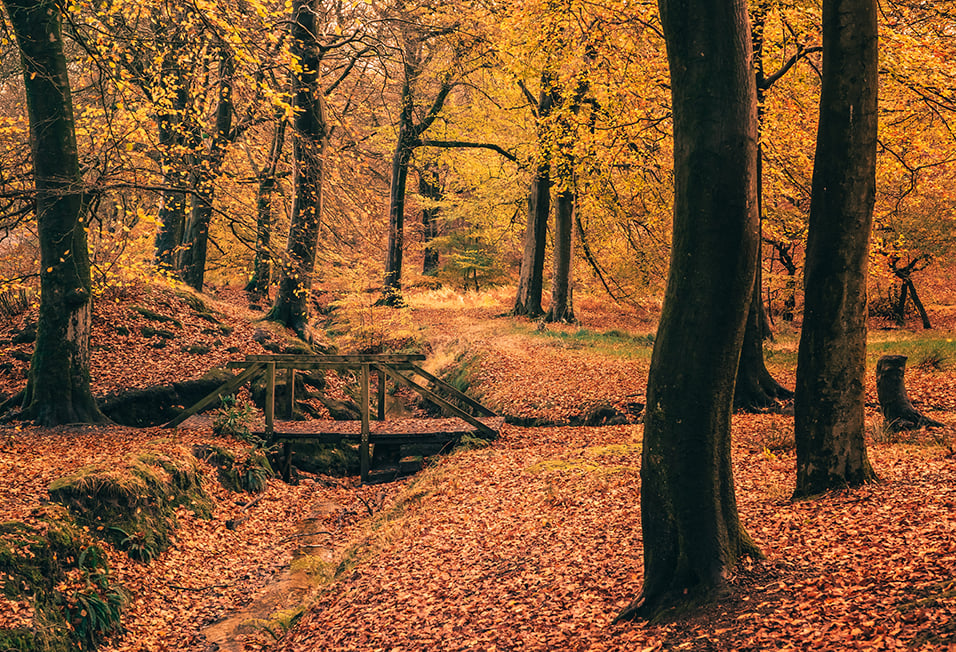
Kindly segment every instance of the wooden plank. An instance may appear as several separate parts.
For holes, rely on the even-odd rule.
[[[444,389],[466,404],[478,410],[486,416],[498,416],[496,413],[468,396],[446,382],[428,372],[416,365],[409,365],[415,373]]]
[[[251,366],[244,371],[236,375],[221,386],[181,413],[163,426],[169,428],[177,426],[191,416],[197,413],[224,395],[228,395],[253,377],[262,369],[262,363],[258,363]]]
[[[496,432],[476,418],[450,403],[440,396],[420,385],[404,375],[394,368],[384,364],[374,366],[384,371],[398,382],[416,391],[427,398],[449,410],[451,413],[467,422],[476,428],[481,433],[493,438],[497,436]]]
[[[439,433],[474,434],[476,430],[472,425],[457,417],[450,418],[404,418],[392,419],[384,422],[370,421],[370,438],[406,433],[427,435]],[[277,421],[275,425],[275,439],[281,439],[287,436],[293,438],[307,438],[313,435],[319,435],[351,440],[357,443],[361,435],[361,420],[336,421],[332,420],[311,420],[307,421]],[[503,427],[505,420],[501,417],[479,417],[481,422],[496,432]]]
[[[296,370],[290,367],[287,371],[287,398],[288,402],[287,407],[287,416],[290,420],[294,418],[295,404],[295,386]]]
[[[268,354],[270,355],[247,355],[245,362],[276,362],[331,363],[357,364],[374,363],[396,363],[420,361],[424,360],[426,356],[422,354],[367,354],[333,355]]]
[[[386,401],[386,375],[383,371],[379,370],[377,372],[378,381],[377,394],[377,421],[385,421]]]
[[[280,361],[273,362],[279,370],[292,368],[299,370],[335,370],[344,371],[355,370],[363,363],[329,362],[300,362],[293,360]],[[226,368],[233,369],[239,369],[246,368],[253,364],[261,364],[266,361],[231,361],[226,363]],[[395,363],[389,363],[394,367],[405,370],[412,370],[414,366],[412,362],[397,362]]]
[[[274,431],[275,384],[275,363],[270,362],[266,364],[266,392],[264,409],[265,415],[265,425],[266,439],[270,440]]]
[[[369,437],[370,435],[369,394],[369,365],[362,364],[360,374],[360,384],[361,392],[360,403],[361,425],[360,456],[361,480],[363,483],[367,482],[370,464]]]

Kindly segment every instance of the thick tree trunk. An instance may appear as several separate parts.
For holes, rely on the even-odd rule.
[[[876,378],[878,398],[885,423],[892,432],[897,432],[925,427],[939,427],[945,425],[937,421],[927,418],[917,411],[908,397],[905,387],[904,378],[907,356],[901,355],[886,355],[879,359],[876,366]]]
[[[823,0],[823,75],[817,145],[812,184],[808,240],[806,249],[804,318],[799,347],[795,403],[795,428],[797,463],[796,497],[808,496],[877,479],[866,455],[864,439],[864,381],[866,334],[866,288],[869,237],[874,203],[877,124],[877,25],[875,0]]]
[[[433,275],[437,272],[439,265],[439,251],[430,245],[439,234],[439,226],[438,221],[441,210],[436,206],[428,206],[422,209],[422,222],[424,246],[423,265],[423,275]],[[425,199],[431,202],[438,202],[442,200],[443,196],[438,174],[437,166],[425,165],[419,174],[419,193]]]
[[[265,168],[259,172],[256,200],[257,206],[257,231],[255,255],[252,275],[245,289],[252,298],[267,298],[271,281],[272,243],[272,200],[277,184],[276,174],[285,138],[286,120],[278,115],[273,137],[270,156]]]
[[[552,77],[546,69],[541,75],[541,86],[537,109],[537,117],[539,124],[539,146],[543,160],[539,162],[530,189],[528,203],[528,214],[524,239],[524,248],[519,273],[519,279],[515,303],[511,314],[536,318],[542,315],[543,272],[545,259],[547,227],[548,218],[550,213],[550,195],[551,189],[550,166],[547,150],[541,143],[545,134],[543,122],[549,117],[554,106],[556,93]]]
[[[673,241],[667,287],[649,374],[642,466],[641,508],[645,570],[642,596],[618,618],[651,617],[674,605],[692,605],[718,592],[741,555],[758,553],[739,523],[731,465],[730,428],[734,382],[754,279],[757,243],[755,86],[746,2],[742,0],[660,0],[660,6],[671,74],[674,120],[675,196]]]
[[[569,189],[559,192],[556,199],[553,266],[551,301],[545,321],[571,323],[575,321],[572,302],[571,279],[573,218],[575,206],[575,193]]]
[[[43,425],[106,421],[91,395],[89,369],[89,337],[91,306],[91,281],[83,209],[83,188],[79,168],[72,102],[57,5],[52,0],[3,0],[20,49],[30,126],[30,136],[36,191],[36,210],[40,244],[40,268],[41,298],[36,343],[24,397],[24,415]]]
[[[318,83],[319,56],[316,44],[316,17],[311,0],[294,0],[292,7],[292,35],[291,52],[301,64],[301,69],[292,75],[293,105],[295,112],[293,120],[293,152],[294,162],[292,211],[287,248],[287,258],[283,263],[279,285],[274,304],[268,315],[268,319],[282,323],[304,337],[308,331],[309,306],[322,207],[322,195],[325,155],[328,139],[328,125],[323,96]]]
[[[230,53],[225,50],[220,54],[218,100],[215,124],[208,148],[198,165],[194,178],[192,207],[183,238],[184,247],[178,259],[177,268],[183,281],[199,292],[203,288],[210,222],[212,218],[215,195],[215,181],[221,169],[231,135],[233,113],[232,90],[234,62]]]
[[[545,258],[547,227],[548,217],[550,213],[550,171],[547,163],[542,163],[538,168],[532,183],[528,201],[528,218],[524,238],[524,247],[519,276],[515,305],[512,311],[514,315],[536,318],[542,315],[543,273]]]

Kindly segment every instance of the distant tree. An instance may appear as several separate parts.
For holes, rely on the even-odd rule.
[[[309,307],[323,198],[323,183],[325,175],[325,154],[329,138],[329,125],[324,96],[319,84],[319,66],[326,49],[317,44],[318,26],[312,0],[294,0],[292,5],[291,54],[298,63],[292,74],[292,100],[294,115],[292,121],[294,162],[292,211],[287,249],[287,258],[282,267],[279,285],[273,306],[268,315],[271,320],[280,322],[304,336],[307,332]]]
[[[89,365],[89,338],[91,311],[91,280],[84,217],[84,194],[79,165],[72,101],[57,4],[52,0],[3,0],[20,50],[27,101],[36,193],[35,206],[40,244],[40,307],[36,343],[23,400],[23,414],[43,425],[106,421],[91,395]]]
[[[642,595],[618,616],[618,620],[652,616],[672,606],[688,606],[712,598],[742,555],[758,553],[739,522],[731,464],[730,430],[734,381],[754,279],[758,233],[756,202],[756,158],[757,134],[751,42],[746,0],[659,0],[670,70],[674,128],[675,184],[673,242],[667,286],[649,374],[641,473],[641,511],[645,569]]]
[[[795,406],[797,477],[795,496],[801,497],[876,480],[864,443],[865,358],[867,329],[866,289],[870,231],[874,206],[877,132],[877,0],[823,0],[823,77],[806,255],[804,316],[798,354]]]

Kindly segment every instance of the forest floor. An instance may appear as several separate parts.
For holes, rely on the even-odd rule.
[[[581,297],[577,302],[579,325],[541,327],[500,315],[507,309],[507,291],[463,295],[441,290],[409,295],[409,309],[387,313],[368,306],[351,307],[351,338],[406,338],[424,343],[433,370],[453,364],[464,370],[470,392],[517,422],[551,424],[537,427],[506,426],[497,442],[434,459],[417,477],[383,485],[361,487],[354,479],[307,476],[297,486],[271,480],[260,501],[209,484],[216,511],[208,521],[182,512],[174,545],[146,566],[110,549],[111,573],[130,593],[123,634],[105,650],[213,650],[209,626],[249,607],[295,563],[311,577],[311,586],[273,601],[221,650],[614,650],[913,649],[956,650],[956,348],[952,322],[927,333],[873,328],[868,366],[868,439],[870,459],[882,482],[809,501],[791,502],[794,464],[792,418],[784,413],[734,416],[734,468],[741,521],[765,557],[743,562],[725,599],[697,614],[663,624],[610,622],[640,591],[642,572],[639,475],[642,427],[636,418],[616,426],[566,426],[603,401],[621,410],[643,401],[656,312],[654,304],[624,308]],[[195,317],[167,293],[133,293],[104,304],[93,324],[94,390],[99,394],[199,375],[222,361],[264,351],[252,339],[261,324],[227,291],[211,304],[229,333],[208,333],[208,319]],[[222,441],[205,428],[172,430],[82,426],[52,429],[10,423],[0,429],[0,520],[35,518],[51,481],[88,463],[115,461],[138,448]],[[910,354],[906,385],[916,406],[948,427],[903,435],[887,434],[877,413],[873,369],[878,355],[892,352]],[[142,315],[129,305],[176,312],[182,324],[175,345],[156,347],[162,336],[136,337],[116,333],[142,333]],[[767,349],[768,364],[779,380],[792,387],[796,345],[795,331],[781,326]],[[24,367],[12,364],[0,374],[0,390],[10,395],[22,385]],[[17,350],[12,342],[31,317],[26,313],[0,330],[0,349]],[[0,626],[22,621],[24,605],[0,599]],[[192,339],[210,345],[207,353],[189,353]]]

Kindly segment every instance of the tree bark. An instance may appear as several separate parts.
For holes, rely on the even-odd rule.
[[[744,338],[736,377],[734,397],[734,409],[749,412],[755,412],[778,406],[778,400],[785,400],[793,397],[793,392],[779,384],[766,368],[760,322],[760,306],[761,275],[758,270],[755,276],[754,295],[749,306]]]
[[[542,315],[543,272],[545,259],[547,224],[550,211],[550,199],[551,185],[549,156],[546,148],[540,145],[544,135],[542,122],[550,116],[555,102],[554,80],[546,69],[541,78],[541,87],[537,108],[537,117],[539,125],[539,147],[543,158],[538,164],[530,189],[528,203],[528,215],[524,237],[524,245],[515,304],[511,314],[536,318]]]
[[[823,0],[823,75],[817,145],[812,184],[808,240],[806,249],[804,318],[799,347],[795,403],[795,430],[797,461],[796,497],[804,497],[877,479],[866,455],[864,436],[864,374],[866,339],[866,288],[869,237],[874,203],[877,124],[877,12],[875,0]]]
[[[292,74],[293,106],[295,110],[293,121],[293,154],[294,162],[292,211],[287,248],[287,259],[283,263],[279,285],[275,300],[267,318],[285,325],[305,337],[308,332],[309,305],[321,214],[325,156],[328,139],[328,123],[323,94],[319,86],[319,52],[316,42],[316,17],[311,0],[293,0],[292,11],[291,52],[302,67]]]
[[[177,268],[183,281],[199,292],[203,288],[210,222],[212,218],[215,195],[215,180],[221,169],[231,136],[233,115],[232,88],[235,65],[231,54],[223,47],[219,66],[218,101],[214,128],[207,150],[200,159],[194,173],[192,206],[183,236],[183,248],[177,262]]]
[[[876,366],[876,378],[878,399],[886,426],[893,432],[898,432],[926,427],[939,427],[945,425],[926,417],[916,410],[908,397],[905,387],[904,378],[907,356],[899,355],[886,355],[879,359]]]
[[[454,85],[449,74],[445,77],[428,111],[417,125],[414,121],[414,100],[411,82],[421,74],[421,59],[413,46],[406,42],[404,62],[404,76],[398,138],[392,164],[389,209],[389,233],[385,271],[383,304],[388,305],[400,305],[403,301],[401,295],[402,285],[401,281],[404,243],[404,214],[408,168],[415,148],[421,146],[423,135],[435,121]]]
[[[756,260],[755,283],[747,318],[741,355],[735,383],[734,409],[746,411],[759,411],[776,406],[778,399],[790,399],[794,394],[779,384],[767,370],[764,357],[763,342],[770,330],[762,298],[762,248],[758,241]],[[762,148],[759,136],[763,127],[764,105],[764,83],[765,78],[762,59],[765,21],[770,4],[766,2],[756,2],[753,6],[752,38],[756,73],[756,101],[758,140],[756,160],[757,187],[758,237],[762,231],[763,216],[762,209]]]
[[[576,196],[572,190],[564,190],[558,193],[556,200],[552,283],[551,301],[545,321],[571,323],[575,321],[573,310],[571,289],[572,241],[572,230]]]
[[[741,555],[759,554],[739,523],[731,465],[730,426],[734,382],[754,280],[757,242],[755,85],[746,2],[742,0],[660,0],[660,8],[671,74],[674,138],[675,201],[672,251],[666,293],[649,375],[642,467],[641,509],[645,570],[642,595],[617,618],[652,617],[673,606],[690,606],[710,598],[721,589]]]
[[[163,107],[157,114],[161,162],[164,190],[161,197],[158,219],[159,225],[155,239],[155,253],[156,263],[160,268],[170,270],[174,269],[176,252],[182,243],[186,217],[186,188],[189,181],[182,150],[185,144],[184,124],[188,102],[188,86],[176,58],[178,53],[174,51],[164,54],[160,75],[160,87],[169,90],[170,99],[163,99]]]
[[[273,195],[277,186],[276,174],[285,138],[286,121],[282,116],[277,116],[270,154],[266,167],[259,172],[256,198],[257,212],[257,228],[256,245],[252,276],[244,289],[251,297],[256,299],[268,297],[271,280],[272,241],[272,213],[271,208]]]
[[[439,252],[431,244],[439,234],[439,227],[438,220],[441,210],[436,206],[432,205],[422,209],[422,216],[423,238],[424,242],[423,275],[433,275],[437,272],[439,265]],[[419,174],[419,193],[425,199],[432,202],[438,202],[442,200],[442,191],[440,186],[437,166],[431,165],[425,165]]]
[[[93,399],[90,388],[89,335],[91,311],[91,281],[84,217],[84,195],[79,166],[72,102],[57,5],[51,0],[4,0],[20,51],[27,100],[36,192],[36,211],[40,245],[40,272],[41,296],[36,343],[24,396],[23,415],[42,425],[106,421]]]

